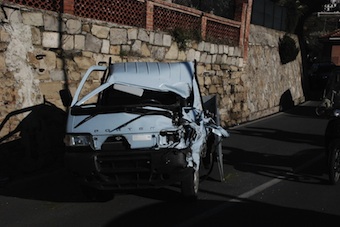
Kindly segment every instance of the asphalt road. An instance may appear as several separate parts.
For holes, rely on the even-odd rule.
[[[334,187],[328,183],[328,178],[323,143],[323,135],[328,120],[316,117],[314,113],[315,102],[308,102],[288,112],[276,114],[266,118],[229,129],[231,137],[223,141],[224,164],[224,182],[219,182],[219,175],[216,167],[209,178],[201,182],[198,201],[192,202],[182,201],[179,187],[175,185],[159,189],[117,193],[113,197],[101,202],[90,200],[83,195],[79,187],[61,166],[51,167],[44,171],[16,178],[4,185],[0,189],[0,226],[35,226],[83,226],[195,226],[330,226],[340,219],[340,184]]]

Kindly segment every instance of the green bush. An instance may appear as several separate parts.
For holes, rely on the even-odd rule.
[[[194,30],[185,30],[181,28],[176,28],[170,31],[170,32],[176,42],[177,42],[179,50],[185,50],[187,47],[187,43],[191,40],[201,41],[200,31]]]
[[[290,37],[290,36],[286,34],[281,38],[279,40],[279,53],[282,65],[295,60],[299,52],[299,50],[296,46],[296,44],[295,40]]]

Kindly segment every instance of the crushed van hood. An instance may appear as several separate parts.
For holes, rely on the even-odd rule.
[[[72,102],[71,106],[74,105],[80,105],[110,86],[116,84],[125,85],[144,89],[167,92],[173,92],[184,98],[189,97],[193,89],[198,91],[198,88],[194,88],[195,84],[193,83],[194,65],[190,62],[176,63],[178,64],[170,63],[148,62],[128,62],[124,63],[117,63],[110,66],[111,75],[108,79],[108,81],[91,92],[81,99],[78,100],[79,92],[76,93],[73,101],[79,100],[77,102]],[[86,73],[78,87],[82,87],[85,83],[89,73]],[[104,71],[106,68],[102,66],[94,66],[92,70]]]

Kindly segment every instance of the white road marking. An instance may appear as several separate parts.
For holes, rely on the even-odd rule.
[[[261,192],[279,183],[283,180],[292,175],[293,174],[288,172],[286,176],[279,176],[265,183],[254,188],[253,189],[238,196],[234,199],[231,199],[226,202],[222,203],[222,204],[204,212],[183,222],[175,226],[181,227],[193,225],[197,223],[221,212],[224,210],[233,206],[235,202],[242,202],[242,200],[248,198]],[[300,166],[295,169],[294,173],[296,173],[305,169],[322,158],[325,154],[321,154],[319,155]]]
[[[238,199],[232,199],[228,201],[230,202],[238,202],[242,200],[238,200],[248,198],[280,182],[288,177],[294,175],[292,174],[297,173],[305,169],[310,166],[314,163],[318,161],[322,158],[323,158],[324,154],[319,154],[319,155],[310,160],[306,162],[302,165],[293,170],[293,173],[288,172],[286,175],[281,177],[279,176],[249,191],[238,196],[237,197]]]
[[[241,199],[245,199],[250,197],[261,192],[270,187],[271,187],[276,184],[280,182],[284,179],[284,177],[282,178],[276,178],[269,181],[253,189],[238,196],[237,195],[237,199],[232,199],[228,201],[231,202],[241,202],[240,198]]]

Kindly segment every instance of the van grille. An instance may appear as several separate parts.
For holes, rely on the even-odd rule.
[[[132,156],[130,152],[126,151],[127,155],[125,155],[120,152],[119,151],[119,155],[105,155],[101,154],[96,156],[96,161],[97,169],[102,181],[102,186],[111,188],[115,189],[138,188],[143,188],[152,186],[164,180],[165,176],[152,167],[151,163],[152,159],[152,155],[149,153],[142,153],[143,151],[139,154],[134,151]]]
[[[148,188],[156,186],[161,186],[176,182],[186,168],[187,170],[186,154],[185,156],[186,150],[166,149],[162,150],[120,150],[108,152],[98,152],[94,157],[96,168],[96,174],[87,179],[89,184],[91,180],[100,183],[102,188],[111,189],[125,189]]]

